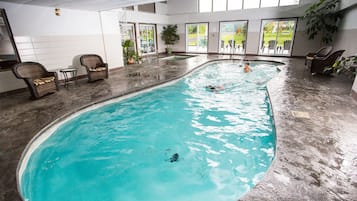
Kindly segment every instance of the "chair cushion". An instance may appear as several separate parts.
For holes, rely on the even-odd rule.
[[[36,86],[43,85],[47,83],[49,83],[55,81],[55,77],[51,76],[51,77],[38,78],[38,79],[33,80],[34,85]]]
[[[104,71],[108,68],[104,67],[95,67],[97,68],[92,68],[88,70],[92,72],[97,72]]]

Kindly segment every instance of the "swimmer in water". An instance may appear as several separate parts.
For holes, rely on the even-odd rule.
[[[249,65],[249,62],[248,62],[246,63],[245,63],[244,67],[243,71],[244,69],[244,73],[247,73],[252,72],[252,71]]]
[[[179,158],[179,154],[177,153],[175,153],[175,155],[174,153],[170,159],[171,164],[173,162],[177,162]]]
[[[216,92],[225,89],[221,86],[220,86],[206,85],[208,86],[204,87],[212,92]]]

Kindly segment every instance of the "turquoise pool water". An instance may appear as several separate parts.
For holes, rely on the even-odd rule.
[[[156,201],[208,201],[236,200],[260,181],[272,162],[275,152],[275,134],[269,102],[266,92],[266,83],[277,74],[276,64],[264,62],[251,62],[252,73],[245,74],[239,64],[226,61],[212,63],[172,85],[157,89],[119,102],[106,105],[76,117],[62,125],[44,142],[33,152],[20,180],[22,196],[30,201]],[[204,87],[208,85],[221,86],[221,90],[212,92]],[[177,161],[171,159],[176,152],[178,156]]]

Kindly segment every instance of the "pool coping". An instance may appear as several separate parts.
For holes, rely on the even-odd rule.
[[[276,67],[279,72],[276,76],[269,80],[266,86],[267,95],[269,99],[272,115],[273,120],[273,124],[275,131],[275,141],[274,158],[271,163],[269,167],[266,171],[264,175],[258,183],[247,192],[237,199],[239,200],[243,198],[248,194],[252,192],[255,188],[272,170],[275,163],[277,157],[278,135],[277,129],[275,125],[274,110],[273,104],[270,96],[269,89],[269,83],[275,79],[277,79],[282,72],[287,68],[287,64],[283,62],[273,60],[259,59],[244,59],[244,56],[243,59],[229,58],[225,58],[209,59],[201,64],[196,66],[182,74],[172,78],[163,81],[139,88],[135,88],[131,90],[125,92],[108,98],[90,103],[70,111],[59,117],[39,130],[31,139],[27,144],[21,155],[20,159],[17,165],[16,172],[16,176],[17,190],[20,196],[23,201],[29,201],[23,198],[20,185],[23,172],[22,172],[26,167],[33,152],[46,140],[53,134],[56,129],[60,126],[81,114],[109,104],[127,99],[138,95],[144,93],[160,88],[174,84],[195,71],[199,70],[207,64],[222,61],[231,61],[248,62],[252,61],[261,62],[268,62],[275,63],[281,65]],[[188,59],[193,58],[194,57],[186,58]]]

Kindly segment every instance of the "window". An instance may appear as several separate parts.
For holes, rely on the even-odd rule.
[[[148,4],[138,5],[138,11],[151,13],[155,13],[155,3],[152,3]]]
[[[213,0],[213,10],[214,12],[219,11],[226,11],[227,9],[227,3],[226,1],[218,0]]]
[[[260,0],[244,0],[244,9],[259,8]]]
[[[277,7],[279,3],[279,0],[261,0],[261,8],[268,7]]]
[[[126,41],[127,40],[131,40],[133,43],[133,49],[136,50],[136,45],[135,28],[135,24],[133,23],[121,23],[120,26],[121,30],[122,42]]]
[[[129,7],[124,7],[123,10],[135,11],[134,10],[134,6],[127,6]]]
[[[239,54],[244,54],[246,49],[246,43],[247,33],[248,21],[233,21],[231,22],[220,22],[220,40],[219,51],[220,53]]]
[[[0,9],[0,70],[7,69],[11,69],[12,65],[16,64],[16,63],[20,62],[20,61],[13,37],[7,18],[6,14],[4,9]]]
[[[201,53],[207,52],[208,48],[208,23],[200,23],[198,24],[186,24],[186,51],[189,52],[203,52]]]
[[[139,25],[140,41],[140,51],[144,54],[156,53],[156,31],[155,25],[145,25],[141,24]]]
[[[242,9],[243,1],[244,0],[228,0],[228,10],[235,10]]]
[[[285,55],[290,56],[293,42],[296,24],[296,19],[284,19],[282,20],[262,20],[262,25],[260,45],[260,54],[271,55]]]
[[[298,5],[300,0],[199,0],[199,12],[214,12],[219,11],[234,10],[238,10],[243,8],[246,9],[256,8],[273,7],[283,6],[294,5]]]
[[[296,5],[300,4],[299,3],[299,0],[280,0],[280,6]]]
[[[199,0],[199,12],[211,12],[212,10],[212,0]]]

